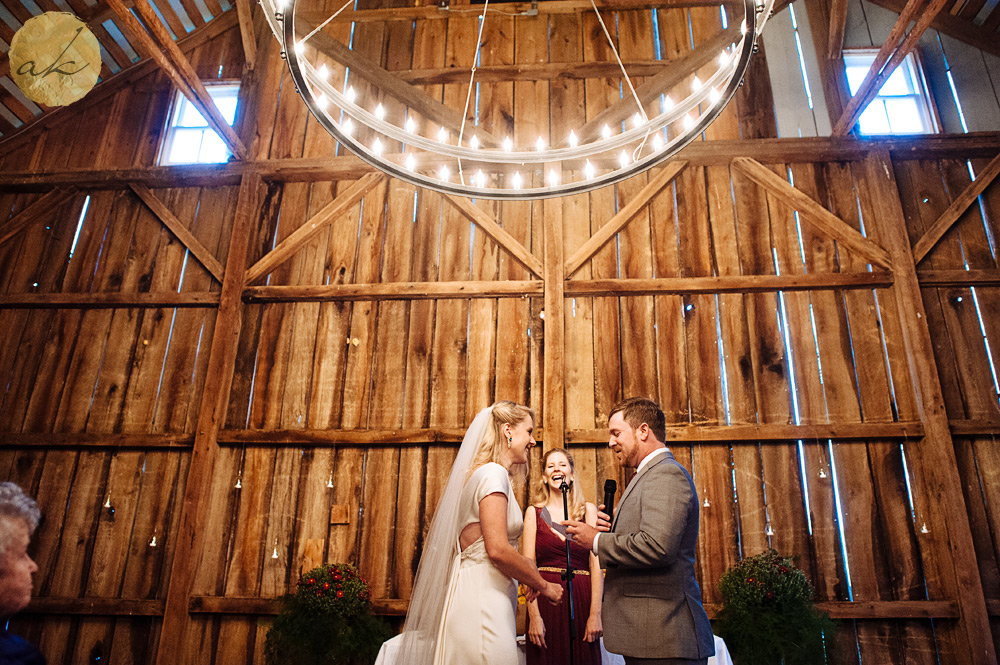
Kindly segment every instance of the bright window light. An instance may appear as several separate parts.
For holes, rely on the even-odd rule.
[[[231,153],[217,133],[211,129],[199,111],[181,92],[176,91],[161,153],[160,164],[222,163],[229,160]],[[206,83],[206,88],[224,119],[232,126],[235,119],[239,88],[239,84],[216,84]]]
[[[928,134],[937,132],[939,127],[920,67],[914,53],[910,53],[890,76],[876,96],[861,115],[859,121],[861,134]],[[855,94],[863,82],[878,51],[871,49],[844,49],[845,70],[851,94]]]

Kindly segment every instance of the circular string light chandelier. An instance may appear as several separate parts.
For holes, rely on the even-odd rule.
[[[510,133],[497,137],[478,124],[477,81],[484,27],[491,9],[487,0],[480,10],[463,7],[479,14],[475,52],[470,54],[463,109],[451,108],[355,53],[334,35],[334,28],[349,19],[355,0],[349,0],[334,13],[310,14],[310,4],[296,0],[261,0],[269,23],[281,46],[297,91],[320,124],[344,146],[377,169],[421,187],[474,198],[518,200],[535,199],[579,193],[621,181],[665,161],[702,133],[724,108],[738,88],[774,0],[720,0],[721,33],[682,59],[643,63],[641,84],[634,85],[597,6],[590,1],[614,59],[604,64],[620,77],[621,99],[599,112],[594,119],[561,137],[527,137],[515,125]],[[549,109],[550,120],[559,110]],[[332,22],[347,11],[339,23]]]

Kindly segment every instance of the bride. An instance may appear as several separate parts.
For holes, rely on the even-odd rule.
[[[512,665],[518,662],[515,621],[517,580],[529,587],[528,600],[541,596],[553,604],[561,601],[562,585],[544,580],[533,562],[517,552],[516,545],[523,527],[520,508],[511,490],[511,469],[527,465],[529,450],[533,445],[534,411],[510,401],[499,401],[478,413],[467,431],[427,537],[415,579],[397,662],[418,665],[469,665],[474,663]]]

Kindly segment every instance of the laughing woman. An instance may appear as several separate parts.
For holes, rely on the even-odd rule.
[[[591,503],[585,502],[576,483],[573,460],[567,451],[558,448],[547,451],[542,462],[542,476],[533,494],[533,504],[525,512],[522,550],[525,556],[536,561],[540,572],[547,581],[558,582],[565,586],[561,578],[566,566],[566,531],[560,522],[566,519],[583,520],[592,525],[597,524],[597,508]],[[577,639],[573,645],[576,665],[599,665],[601,661],[599,639],[602,635],[601,608],[603,577],[597,557],[587,549],[571,541],[571,560],[575,573],[573,584],[573,597]],[[569,620],[567,606],[568,594],[564,594],[562,603],[557,606],[531,601],[528,605],[528,639],[526,658],[528,665],[561,665],[570,662]],[[564,480],[569,487],[567,500],[570,516],[564,515],[561,487]]]

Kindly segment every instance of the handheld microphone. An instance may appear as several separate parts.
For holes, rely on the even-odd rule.
[[[604,511],[608,516],[610,521],[613,519],[613,507],[614,499],[617,488],[617,484],[615,480],[611,479],[606,479],[604,486],[604,497],[603,502],[605,507]]]

